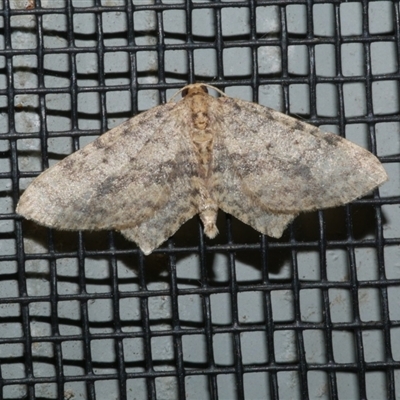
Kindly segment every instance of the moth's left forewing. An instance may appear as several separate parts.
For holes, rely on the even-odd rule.
[[[22,196],[17,208],[18,213],[43,225],[64,230],[87,230],[114,229],[124,231],[136,228],[140,229],[147,222],[151,221],[156,229],[157,243],[167,239],[176,229],[176,220],[190,219],[196,211],[190,200],[192,175],[196,172],[188,136],[184,134],[185,121],[188,117],[184,104],[180,102],[159,106],[137,116],[101,136],[95,141],[52,167],[35,179]],[[142,234],[136,243],[147,249],[152,247],[154,229],[146,234]],[[167,211],[171,218],[164,217]]]

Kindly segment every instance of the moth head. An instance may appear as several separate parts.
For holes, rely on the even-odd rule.
[[[189,85],[182,90],[182,97],[185,97],[189,95],[192,95],[200,93],[202,94],[204,93],[208,93],[208,90],[206,86],[199,84],[192,84],[194,85]]]

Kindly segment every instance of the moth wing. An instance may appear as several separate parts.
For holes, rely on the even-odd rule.
[[[366,194],[387,180],[386,172],[377,158],[366,150],[332,133],[324,133],[318,128],[257,104],[227,97],[218,98],[220,106],[218,112],[230,117],[221,120],[214,116],[218,129],[218,145],[214,157],[217,171],[233,168],[237,179],[235,185],[235,197],[241,192],[254,200],[257,206],[273,214],[290,214],[294,216],[300,212],[338,206],[349,202]],[[229,196],[225,196],[221,201],[220,207],[224,210],[229,208]],[[226,191],[232,191],[232,183],[225,180]],[[223,147],[227,152],[223,160],[220,154]]]
[[[107,132],[90,144],[51,167],[34,180],[21,197],[17,207],[17,212],[27,218],[49,227],[67,230],[88,230],[115,229],[127,233],[132,227],[145,226],[145,221],[152,220],[158,231],[158,241],[162,237],[164,242],[181,224],[196,214],[195,200],[196,192],[192,187],[191,180],[197,170],[196,160],[190,145],[190,139],[185,129],[185,121],[188,116],[188,111],[182,102],[166,104],[147,111],[127,121],[123,124]],[[149,249],[148,239],[143,234],[138,245]]]
[[[181,202],[178,197],[182,195],[182,192],[178,191],[177,196],[172,196],[169,202],[162,208],[156,210],[152,216],[141,223],[130,228],[121,230],[121,232],[127,239],[137,243],[145,255],[150,254],[153,250],[157,248],[177,231],[184,223],[198,212],[189,202]],[[189,196],[192,195],[188,193],[185,195]]]
[[[289,223],[296,217],[297,213],[283,213],[271,212],[258,197],[248,190],[242,177],[239,173],[239,169],[232,165],[230,161],[230,155],[224,143],[216,136],[213,150],[214,156],[214,177],[213,182],[214,196],[219,206],[223,211],[232,215],[241,221],[251,226],[258,231],[269,236],[279,238]]]

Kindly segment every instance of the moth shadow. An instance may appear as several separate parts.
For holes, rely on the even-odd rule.
[[[226,285],[225,281],[220,279],[221,270],[230,268],[230,253],[233,253],[233,259],[237,266],[243,265],[260,272],[265,267],[268,274],[280,274],[283,268],[291,263],[293,249],[301,252],[303,243],[315,242],[315,250],[318,250],[321,236],[318,212],[300,214],[286,230],[280,239],[266,238],[265,254],[262,250],[262,235],[249,226],[232,217],[220,212],[216,223],[221,233],[214,239],[209,239],[203,236],[205,246],[204,259],[207,280],[214,285]],[[199,217],[194,217],[183,225],[174,236],[148,256],[141,256],[135,244],[127,240],[119,233],[115,232],[113,236],[115,255],[119,263],[128,269],[134,270],[136,275],[140,274],[142,262],[146,283],[157,282],[169,285],[171,263],[197,273],[178,276],[178,284],[193,286],[198,286],[201,278],[199,274],[202,227]],[[108,260],[114,255],[110,247],[110,231],[84,231],[81,244],[78,232],[50,230],[31,221],[23,220],[24,246],[25,252],[29,254],[46,253],[49,249],[56,254],[60,253],[68,257],[76,257],[82,249],[85,253],[92,253],[87,257]],[[328,247],[330,241],[348,240],[349,232],[347,228],[351,227],[351,235],[356,241],[375,234],[376,228],[374,206],[366,204],[352,204],[348,207],[340,207],[324,210],[321,214],[323,218],[324,239]],[[233,250],[229,249],[228,243],[233,244]],[[131,283],[140,284],[135,278]],[[350,224],[346,223],[347,218],[351,219]]]
[[[322,210],[324,237],[329,245],[329,241],[347,240],[349,235],[356,240],[361,240],[367,237],[375,235],[376,229],[375,211],[373,205],[363,204],[350,204],[348,210],[346,206]],[[321,236],[318,212],[300,214],[294,221],[295,231],[295,236],[296,240],[307,242],[321,240]],[[383,215],[383,217],[383,224],[387,221]]]

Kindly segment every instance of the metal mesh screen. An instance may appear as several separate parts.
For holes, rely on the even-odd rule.
[[[399,399],[400,336],[400,285],[399,78],[399,5],[397,1],[322,2],[318,1],[48,0],[2,0],[0,12],[0,399],[61,399],[313,399]],[[205,240],[197,217],[185,224],[176,235],[147,258],[116,232],[59,232],[40,227],[14,214],[20,193],[43,170],[140,111],[164,102],[183,85],[197,81],[209,82],[231,95],[276,108],[346,137],[378,154],[389,175],[389,181],[372,195],[340,208],[299,216],[278,241],[263,236],[228,215],[219,214],[220,235],[214,240]]]

